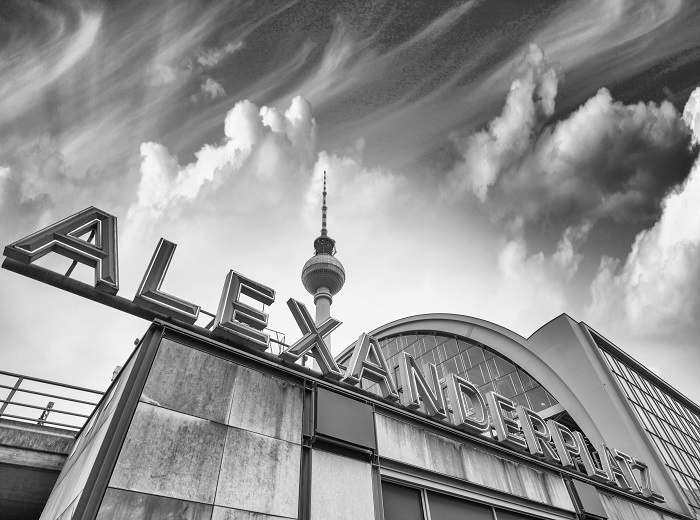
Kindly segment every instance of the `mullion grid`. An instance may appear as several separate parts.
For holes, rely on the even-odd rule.
[[[390,368],[395,368],[398,364],[398,356],[401,351],[406,351],[423,364],[426,360],[435,363],[441,376],[446,376],[446,364],[453,359],[457,369],[457,375],[469,379],[467,371],[474,368],[479,367],[485,379],[485,383],[477,385],[482,393],[491,390],[498,392],[496,381],[506,377],[510,378],[509,383],[517,393],[510,399],[517,399],[531,409],[536,409],[528,393],[540,387],[547,396],[547,401],[552,405],[557,403],[556,399],[537,381],[510,360],[476,342],[473,343],[451,335],[444,335],[434,332],[414,333],[405,333],[395,337],[382,339],[380,343]],[[496,356],[514,367],[507,374],[500,374],[495,361]],[[457,348],[453,356],[447,354],[446,343],[451,340],[456,342]],[[471,349],[477,349],[472,353],[482,355],[486,360],[480,362],[472,359]],[[528,376],[534,386],[530,389],[522,379],[521,372]],[[396,342],[398,352],[390,357],[392,340]],[[374,384],[367,388],[378,394],[380,389]],[[396,381],[398,387],[401,381]]]
[[[632,369],[603,350],[602,352],[611,371],[618,380],[623,391],[634,406],[633,407],[643,425],[657,446],[674,478],[682,489],[691,508],[700,511],[700,446],[698,438],[700,418]]]

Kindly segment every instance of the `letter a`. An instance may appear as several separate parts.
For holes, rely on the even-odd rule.
[[[356,342],[351,358],[342,381],[355,386],[359,384],[363,378],[378,384],[383,397],[392,401],[399,401],[399,396],[395,385],[390,375],[386,359],[376,339],[366,333],[362,333]]]
[[[52,251],[95,269],[95,289],[114,295],[118,290],[117,218],[94,207],[91,207],[5,247],[4,256],[29,265]],[[88,240],[81,238],[90,233]],[[94,244],[89,242],[94,236]]]

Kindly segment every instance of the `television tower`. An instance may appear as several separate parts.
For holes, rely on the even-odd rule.
[[[324,170],[321,235],[314,240],[314,254],[303,266],[301,277],[302,282],[307,291],[314,296],[314,302],[316,309],[315,321],[318,326],[330,317],[330,309],[334,295],[340,291],[345,281],[345,271],[341,262],[335,257],[336,251],[335,240],[328,236],[327,228],[326,181],[326,173]],[[326,337],[325,342],[330,348],[330,337]]]

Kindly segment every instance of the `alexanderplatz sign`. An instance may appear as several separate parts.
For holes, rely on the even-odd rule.
[[[552,420],[545,420],[535,412],[492,391],[483,396],[471,382],[454,374],[447,374],[447,385],[452,414],[448,414],[436,366],[430,362],[421,369],[414,358],[404,351],[399,357],[401,396],[376,338],[364,333],[360,335],[347,368],[342,372],[323,339],[342,323],[332,317],[317,326],[305,305],[291,298],[286,302],[304,336],[278,355],[282,360],[293,363],[307,355],[314,357],[324,377],[357,386],[364,379],[377,383],[384,400],[401,404],[411,410],[418,410],[422,404],[427,415],[440,420],[452,422],[457,428],[472,434],[482,434],[494,428],[499,443],[578,473],[576,459],[580,460],[587,477],[656,502],[665,502],[664,496],[653,490],[648,467],[645,463],[605,444],[598,446],[599,461],[592,456],[582,434]],[[117,233],[117,218],[96,208],[91,207],[5,247],[3,267],[144,318],[165,317],[194,327],[202,307],[160,290],[177,245],[161,238],[132,302],[116,296],[119,288]],[[268,350],[270,339],[264,332],[268,322],[268,315],[240,301],[241,294],[268,306],[275,301],[275,290],[231,270],[226,277],[212,329],[213,333],[259,351]],[[95,269],[94,288],[70,278],[31,264],[48,253],[57,253]]]

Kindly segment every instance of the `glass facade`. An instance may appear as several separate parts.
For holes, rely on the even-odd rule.
[[[621,356],[615,356],[616,347],[612,347],[607,341],[592,331],[590,331],[603,356],[643,426],[656,446],[671,474],[685,495],[689,506],[696,514],[700,514],[700,417],[696,406],[692,409],[651,381],[652,378],[644,375],[642,370],[636,369]]]
[[[419,367],[429,362],[436,365],[443,383],[443,391],[448,399],[444,380],[446,373],[454,373],[468,380],[479,388],[482,394],[492,390],[508,398],[537,412],[547,409],[558,403],[553,396],[522,369],[503,356],[474,341],[437,332],[412,333],[381,339],[380,345],[389,367],[393,371],[397,385],[401,385],[398,375],[398,353],[404,350],[418,361]],[[377,394],[379,393],[377,385],[363,380],[362,387]]]
[[[385,520],[423,520],[427,518],[433,520],[536,520],[536,517],[513,511],[503,509],[457,497],[418,488],[405,486],[395,483],[383,481],[382,488],[384,516]]]

